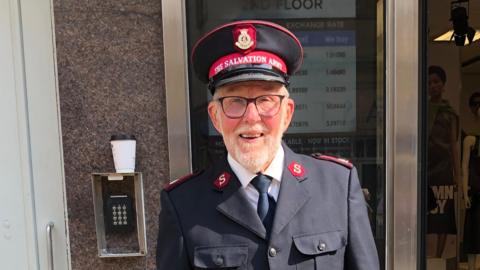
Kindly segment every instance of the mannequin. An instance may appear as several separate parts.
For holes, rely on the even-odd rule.
[[[468,255],[468,270],[475,270],[476,254],[480,254],[480,231],[477,226],[480,225],[480,151],[479,153],[480,134],[476,134],[474,135],[467,135],[463,140],[462,171],[464,202],[466,210],[465,227],[464,242],[465,250]],[[480,93],[476,92],[470,97],[469,104],[470,110],[474,114],[476,121],[480,120]]]
[[[437,240],[427,247],[427,254],[434,258],[440,258],[447,259],[455,257],[455,251],[452,251],[451,242],[447,242],[447,236],[457,234],[455,214],[454,191],[456,187],[461,185],[459,148],[458,142],[459,128],[458,117],[454,110],[443,97],[445,90],[445,83],[447,79],[445,71],[440,66],[430,66],[428,71],[429,73],[428,88],[429,100],[428,107],[428,141],[427,152],[427,183],[430,190],[434,197],[434,206],[433,210],[429,211],[427,218],[427,237]]]

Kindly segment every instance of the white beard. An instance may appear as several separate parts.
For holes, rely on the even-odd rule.
[[[252,130],[261,131],[265,134],[261,139],[265,141],[261,145],[255,144],[247,144],[237,145],[235,140],[238,139],[232,136],[228,137],[223,137],[224,142],[228,151],[236,161],[242,165],[246,169],[253,173],[262,172],[273,159],[281,143],[282,136],[281,135],[276,138],[271,135],[265,135],[267,130],[263,125],[257,125],[254,127],[250,127],[242,126],[236,131],[242,134],[242,130]]]

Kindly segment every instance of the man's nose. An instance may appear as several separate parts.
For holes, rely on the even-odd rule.
[[[254,103],[253,102],[248,104],[247,105],[246,110],[243,119],[248,122],[255,122],[261,120],[261,118],[256,107]]]

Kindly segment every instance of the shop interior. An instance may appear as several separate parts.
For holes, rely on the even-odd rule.
[[[428,1],[427,10],[427,34],[428,40],[426,48],[427,77],[424,89],[426,93],[425,127],[427,145],[426,180],[428,196],[425,232],[425,252],[427,269],[480,269],[480,173],[480,161],[479,146],[480,137],[480,0],[443,1]]]

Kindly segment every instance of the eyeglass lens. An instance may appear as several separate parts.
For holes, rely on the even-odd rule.
[[[283,96],[279,95],[266,95],[262,96],[259,96],[255,98],[247,99],[249,98],[231,96],[233,97],[224,97],[220,99],[221,101],[224,113],[229,117],[234,118],[238,118],[243,116],[249,103],[253,101],[255,105],[260,116],[269,117],[273,116],[278,113],[278,108],[279,110],[281,99],[282,101]]]

